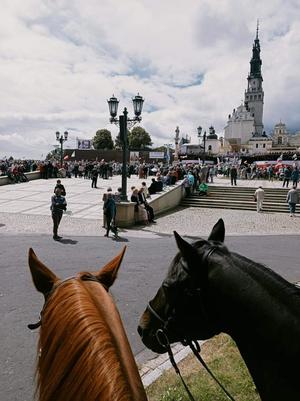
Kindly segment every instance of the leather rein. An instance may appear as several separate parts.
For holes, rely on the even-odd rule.
[[[162,328],[159,328],[156,332],[156,336],[157,340],[162,347],[168,352],[169,359],[175,371],[179,376],[184,387],[191,401],[195,401],[195,400],[183,378],[174,357],[171,347],[167,332],[167,327],[169,323],[172,319],[172,316],[165,320],[153,309],[149,302],[147,306],[147,310],[159,321],[162,323]],[[225,388],[213,373],[207,365],[203,359],[200,354],[201,350],[200,344],[196,340],[192,340],[188,339],[188,337],[184,335],[180,342],[185,346],[189,346],[195,356],[199,362],[205,369],[214,380],[220,387],[230,400],[235,401],[235,400],[231,395]],[[207,263],[208,259],[218,248],[216,246],[212,246],[204,252],[202,259],[202,263]],[[182,263],[182,267],[187,274],[190,275],[189,271],[188,271],[186,266]],[[201,293],[200,288],[194,289],[200,293]]]

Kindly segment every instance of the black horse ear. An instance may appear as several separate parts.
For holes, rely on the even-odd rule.
[[[214,226],[208,238],[208,240],[218,241],[220,242],[224,242],[225,234],[225,227],[223,219],[219,219],[217,223]]]
[[[174,231],[174,235],[176,240],[177,245],[183,257],[190,266],[197,260],[198,253],[194,246],[189,243],[182,238],[176,231]]]

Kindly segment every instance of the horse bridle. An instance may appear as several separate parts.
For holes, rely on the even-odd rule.
[[[151,305],[149,301],[146,308],[162,325],[162,327],[158,329],[155,334],[158,342],[168,353],[169,358],[172,365],[175,371],[179,376],[186,391],[191,401],[195,401],[194,398],[185,382],[177,365],[173,354],[168,336],[168,331],[171,321],[174,320],[174,316],[171,315],[168,319],[163,319]],[[213,373],[207,365],[203,359],[200,354],[201,348],[198,341],[189,339],[187,336],[183,336],[183,338],[179,341],[185,346],[189,346],[197,359],[229,398],[233,401],[236,401],[220,382]],[[208,264],[208,258],[219,248],[216,246],[210,246],[203,254],[201,261],[201,265]],[[190,276],[190,273],[185,263],[184,264],[180,259],[180,263],[183,270]],[[201,291],[200,287],[193,288],[193,292],[197,294],[201,297]],[[202,311],[204,316],[208,316],[206,312],[203,304],[201,304]]]
[[[100,283],[96,277],[92,275],[88,274],[83,274],[83,275],[79,277],[73,276],[67,278],[61,281],[55,286],[47,293],[43,296],[45,296],[45,301],[42,309],[39,315],[39,320],[35,323],[26,325],[30,330],[34,330],[38,328],[42,325],[42,317],[45,310],[52,296],[61,285],[66,283],[67,281],[76,280],[89,281],[93,281],[99,283]],[[100,284],[107,290],[106,286],[102,283]]]

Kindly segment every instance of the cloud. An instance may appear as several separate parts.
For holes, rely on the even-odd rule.
[[[197,141],[197,126],[208,128],[212,124],[221,136],[229,113],[241,103],[246,88],[257,17],[260,21],[260,38],[265,97],[264,124],[268,133],[281,118],[292,132],[300,129],[300,95],[298,66],[300,62],[300,7],[295,0],[253,1],[249,3],[233,0],[188,0],[184,1],[130,0],[123,2],[112,0],[69,1],[65,0],[3,0],[0,19],[0,75],[1,91],[0,114],[0,157],[10,154],[22,157],[39,157],[48,153],[55,144],[55,133],[73,126],[67,146],[74,146],[76,137],[91,138],[99,128],[109,128],[116,136],[117,128],[109,124],[107,100],[113,93],[120,99],[120,113],[126,106],[132,116],[131,98],[138,92],[145,98],[142,126],[149,132],[155,145],[174,141],[175,130],[178,125],[182,134],[187,134]]]

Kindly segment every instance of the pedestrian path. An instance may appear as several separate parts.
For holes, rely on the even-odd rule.
[[[7,185],[0,187],[0,211],[8,213],[16,213],[34,215],[49,215],[50,201],[56,183],[56,179],[49,179],[47,180],[35,180],[24,183]],[[67,194],[66,198],[68,203],[68,213],[74,218],[102,219],[102,196],[110,186],[115,193],[121,185],[121,176],[115,176],[111,179],[106,180],[98,179],[98,188],[91,188],[91,181],[79,178],[61,179],[63,185],[65,186]],[[139,179],[134,175],[128,181],[128,195],[130,199],[130,189],[133,185],[139,188],[144,180]],[[149,185],[152,179],[146,180]]]
[[[157,224],[145,227],[134,227],[122,230],[121,234],[127,237],[134,236],[152,238],[159,234],[172,234],[173,230],[177,230],[181,235],[198,236],[208,235],[212,226],[219,218],[223,218],[225,222],[227,235],[300,234],[300,218],[289,219],[288,213],[258,213],[254,211],[196,208],[187,208],[183,209],[179,207],[172,212],[156,218]],[[0,233],[28,233],[51,234],[52,223],[50,209],[50,201],[57,179],[36,180],[18,184],[0,186]],[[107,180],[98,179],[98,188],[91,188],[91,181],[79,178],[61,179],[67,190],[68,214],[64,215],[60,234],[72,236],[80,235],[93,236],[103,235],[102,222],[102,196],[110,185],[114,193],[121,184],[121,176],[115,176],[111,179]],[[260,184],[265,188],[282,188],[282,181],[248,180],[237,180],[237,187],[253,187],[253,192]],[[231,186],[229,178],[215,177],[214,182],[208,186]],[[143,181],[136,176],[131,176],[127,183],[129,197],[131,185],[139,187]],[[146,182],[150,184],[151,176]],[[152,195],[153,199],[160,195]]]

